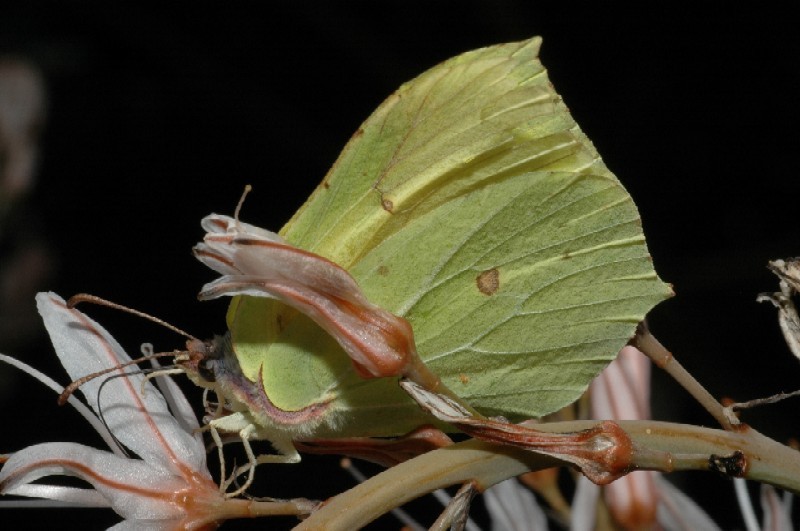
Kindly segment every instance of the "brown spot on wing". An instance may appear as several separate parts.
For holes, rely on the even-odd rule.
[[[384,210],[392,214],[394,206],[392,201],[387,199],[382,199],[381,203]]]
[[[377,268],[377,273],[381,276],[387,276],[389,273],[389,267],[385,265],[382,265]]]
[[[482,272],[476,277],[476,282],[478,290],[482,293],[489,296],[494,294],[498,291],[500,286],[499,271],[496,267]]]

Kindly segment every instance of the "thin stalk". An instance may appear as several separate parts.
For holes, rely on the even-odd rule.
[[[241,499],[228,499],[215,507],[214,517],[219,521],[232,519],[255,518],[274,516],[304,516],[312,512],[317,506],[318,502],[300,498],[298,499],[265,501]]]
[[[644,322],[639,325],[631,344],[651,359],[655,365],[664,370],[674,379],[711,414],[724,429],[728,430],[737,429],[738,422],[726,415],[724,408],[679,362],[650,332]]]

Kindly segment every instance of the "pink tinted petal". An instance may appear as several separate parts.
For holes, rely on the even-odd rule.
[[[635,420],[643,420],[649,418],[650,362],[648,358],[632,346],[625,346],[618,355],[590,385],[592,417],[596,419]],[[640,471],[629,474],[604,487],[604,497],[615,520],[628,528],[641,528],[650,527],[655,522],[658,499],[658,491],[654,482],[654,473]]]
[[[644,420],[650,417],[649,403],[650,373],[650,361],[634,347],[627,346],[622,349],[619,354],[591,384],[591,399],[592,417],[596,419],[635,420]]]
[[[659,496],[655,481],[657,473],[649,471],[635,471],[604,487],[604,496],[615,521],[622,524],[626,529],[641,529],[650,528],[656,520],[656,513]]]
[[[111,453],[73,443],[47,443],[29,447],[13,454],[0,471],[0,491],[4,494],[17,494],[17,488],[49,475],[69,475],[76,476],[90,483],[108,502],[117,513],[126,518],[151,519],[178,518],[182,516],[182,508],[174,502],[179,493],[186,490],[186,483],[163,469],[158,469],[142,461],[117,457]]]
[[[761,487],[760,497],[761,506],[764,513],[762,531],[792,531],[790,508],[780,498],[775,488],[770,485],[762,484]]]
[[[111,431],[123,444],[147,461],[169,467],[174,473],[188,473],[192,470],[204,470],[205,460],[205,449],[178,424],[171,414],[161,394],[139,373],[122,378],[111,379],[103,388],[100,407]],[[58,356],[71,378],[75,379],[125,362],[130,359],[113,337],[98,324],[77,310],[67,308],[65,302],[57,294],[40,292],[37,296],[37,305]],[[100,377],[85,383],[80,389],[93,409],[99,411],[97,400],[100,386],[108,378]]]

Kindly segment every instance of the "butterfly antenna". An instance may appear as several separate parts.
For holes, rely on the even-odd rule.
[[[94,295],[81,293],[73,296],[67,301],[67,308],[73,308],[80,303],[85,302],[108,307],[132,314],[158,324],[177,333],[190,340],[196,340],[195,337],[175,326],[168,323],[163,320],[151,315],[102,298]]]
[[[156,359],[161,357],[174,356],[175,352],[163,352],[148,355],[99,371],[86,375],[72,382],[63,390],[58,399],[58,403],[61,407],[66,403],[70,396],[80,387],[84,384],[96,378],[123,368],[143,362]],[[136,373],[125,373],[111,377],[113,378]],[[100,388],[105,385],[105,381]],[[106,382],[111,379],[110,377]]]
[[[234,218],[238,224],[239,219],[239,215],[245,199],[248,194],[252,191],[252,186],[249,184],[247,184],[242,195],[239,200],[234,213]]]

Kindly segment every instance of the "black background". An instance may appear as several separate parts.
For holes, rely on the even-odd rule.
[[[57,276],[44,287],[66,296],[84,290],[150,312],[203,337],[224,331],[224,302],[198,304],[194,297],[200,285],[214,276],[190,256],[189,249],[201,236],[199,218],[212,211],[231,213],[246,182],[255,187],[243,211],[243,219],[276,231],[303,202],[363,119],[400,84],[446,58],[477,47],[543,35],[542,61],[574,116],[639,205],[653,260],[662,278],[674,284],[677,296],[651,312],[651,325],[655,333],[715,396],[745,399],[800,388],[800,368],[783,343],[772,308],[754,303],[758,292],[774,290],[777,282],[765,268],[768,259],[799,255],[797,149],[800,82],[798,19],[774,5],[713,2],[645,8],[632,5],[615,7],[514,1],[463,2],[370,2],[327,5],[180,3],[157,7],[131,3],[7,3],[0,7],[0,52],[26,57],[44,71],[50,97],[38,182],[28,202],[57,258]],[[76,415],[54,407],[52,396],[27,379],[13,379],[6,373],[1,395],[3,418],[0,452],[56,438],[97,443]],[[265,470],[268,494],[327,496],[347,478],[332,465],[311,459],[290,471]],[[163,350],[179,346],[182,340],[134,318],[91,307],[89,311],[132,351],[145,339]],[[701,487],[693,492],[724,528],[741,527],[738,513],[721,500],[733,499],[729,482],[697,473],[681,478]],[[672,382],[656,374],[656,417],[714,425]],[[744,419],[782,441],[798,434],[796,401],[748,413]],[[64,381],[45,341],[39,341],[14,353]],[[45,513],[19,513],[35,526],[52,525]],[[76,523],[94,517],[89,510],[66,512]],[[95,526],[110,525],[117,517],[105,513]]]

